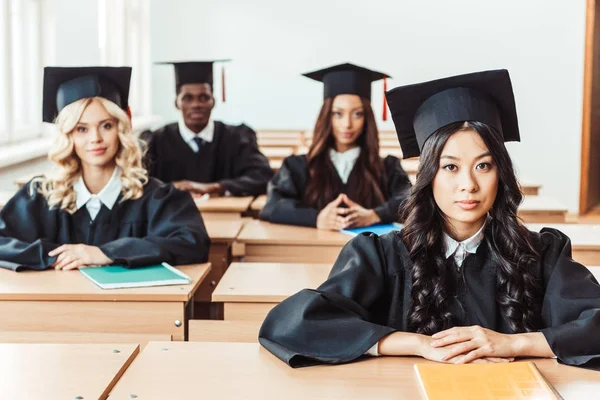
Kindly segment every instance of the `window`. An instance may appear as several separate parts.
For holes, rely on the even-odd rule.
[[[0,4],[0,55],[0,98],[0,144],[12,143],[32,138],[42,134],[41,110],[42,80],[43,63],[42,58],[41,0],[2,0]]]
[[[133,116],[151,115],[151,69],[149,31],[149,0],[99,0],[99,46],[103,65],[116,66],[129,66],[133,67],[129,101]]]

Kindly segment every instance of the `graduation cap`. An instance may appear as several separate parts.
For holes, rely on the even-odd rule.
[[[128,113],[128,100],[132,67],[44,67],[43,96],[43,121],[52,123],[60,112],[65,106],[83,98],[94,97],[103,97],[113,102]]]
[[[476,121],[484,123],[494,128],[502,135],[505,141],[519,141],[520,137],[514,95],[509,74],[506,69],[478,72],[395,88],[386,93],[387,99],[404,158],[419,156],[425,142],[435,131],[451,123],[463,121]]]
[[[208,83],[212,88],[214,79],[213,74],[213,63],[222,62],[220,63],[232,61],[229,59],[222,59],[218,60],[196,61],[172,62],[157,62],[156,65],[173,65],[175,70],[175,78],[177,91],[183,84]],[[225,78],[224,67],[221,71],[222,97],[222,101],[225,102]]]
[[[348,63],[344,63],[308,73],[302,74],[307,77],[324,83],[324,98],[334,97],[341,94],[354,94],[367,99],[371,100],[371,82],[384,79],[384,93],[387,88],[387,83],[386,78],[390,77],[389,75],[352,64]],[[383,120],[387,120],[387,111],[385,95],[384,94],[383,116]]]

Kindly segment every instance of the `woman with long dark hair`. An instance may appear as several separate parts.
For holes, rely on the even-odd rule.
[[[403,207],[404,229],[386,235],[362,234],[350,241],[341,252],[327,281],[316,290],[303,290],[275,307],[266,318],[259,334],[260,343],[279,358],[293,367],[324,363],[349,362],[363,355],[414,355],[441,362],[459,363],[478,362],[507,362],[518,356],[556,357],[565,364],[597,368],[600,358],[600,341],[595,339],[600,331],[600,286],[588,269],[571,259],[570,239],[558,230],[545,228],[540,232],[530,232],[516,217],[522,196],[504,141],[520,140],[511,83],[506,69],[458,76],[394,89],[387,96],[404,155],[408,157],[420,155],[420,164],[415,185]]]
[[[276,223],[306,226],[335,230],[372,225],[379,222],[388,223],[396,221],[399,204],[407,197],[410,182],[398,159],[392,156],[382,159],[379,155],[379,142],[377,126],[370,102],[371,82],[388,76],[383,74],[349,64],[342,64],[305,75],[324,83],[325,98],[313,132],[313,140],[307,155],[291,156],[285,159],[279,172],[269,185],[267,202],[261,214],[261,219]]]

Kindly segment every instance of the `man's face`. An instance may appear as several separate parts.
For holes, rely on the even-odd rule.
[[[215,104],[211,86],[207,83],[196,83],[192,84],[183,84],[180,89],[179,93],[176,100],[176,106],[181,112],[186,126],[196,133],[200,131],[207,125],[210,118],[211,112]]]

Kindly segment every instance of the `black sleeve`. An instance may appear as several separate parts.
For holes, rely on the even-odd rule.
[[[600,369],[600,341],[598,337],[600,330],[600,286],[589,270],[571,258],[571,246],[570,239],[559,230],[544,228],[541,232],[543,260],[542,261],[545,291],[542,310],[542,318],[546,328],[540,329],[560,362],[570,365],[596,369]]]
[[[0,211],[0,267],[17,271],[28,268],[38,270],[46,269],[55,261],[56,257],[49,257],[48,253],[60,245],[54,243],[56,239],[55,235],[58,230],[56,212],[50,211],[45,198],[37,192],[37,187],[32,188],[32,183],[30,182],[15,194]]]
[[[376,324],[369,320],[369,309],[385,292],[386,268],[385,256],[379,237],[373,234],[363,234],[352,239],[342,250],[335,263],[327,281],[315,290],[304,290],[288,298],[271,310],[264,321],[259,333],[259,343],[284,362],[293,367],[307,366],[322,363],[337,364],[351,361],[363,355],[382,338],[396,329]]]
[[[237,146],[232,158],[234,178],[221,180],[219,183],[234,196],[257,196],[266,193],[267,185],[273,175],[273,171],[270,166],[268,160],[260,151],[257,144],[256,133],[250,128],[244,125],[242,125],[236,129],[235,135],[231,137],[232,143],[225,144],[229,146]]]
[[[402,168],[400,160],[397,158],[389,155],[384,161],[387,174],[387,182],[388,200],[374,210],[381,219],[383,223],[389,223],[398,222],[398,212],[400,205],[407,197],[412,186],[407,174]]]
[[[186,192],[177,190],[170,184],[161,184],[161,186],[153,191],[147,205],[148,214],[147,219],[148,223],[147,234],[145,238],[121,238],[98,247],[116,264],[121,264],[134,267],[166,262],[175,265],[201,263],[208,261],[210,241],[201,216],[190,194]]]
[[[297,159],[293,156],[285,158],[281,167],[273,180],[269,183],[267,201],[260,215],[260,219],[274,223],[312,227],[316,227],[316,223],[319,210],[306,206],[303,201],[305,186],[301,180],[306,181],[306,179],[300,179],[300,174],[306,175],[306,171],[300,171],[296,163]]]

